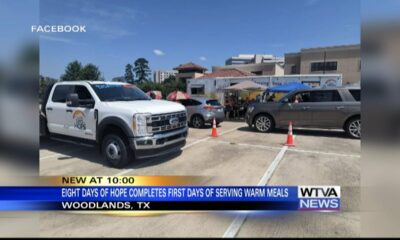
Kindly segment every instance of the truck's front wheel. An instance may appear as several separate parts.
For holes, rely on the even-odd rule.
[[[121,168],[125,166],[131,161],[132,153],[127,143],[120,136],[112,134],[108,134],[110,135],[105,136],[102,142],[102,151],[103,155],[109,163],[113,166],[117,168]]]

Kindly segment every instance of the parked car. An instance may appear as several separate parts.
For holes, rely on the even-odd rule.
[[[349,136],[353,138],[361,138],[360,101],[360,88],[346,88],[323,88],[302,90],[298,90],[290,93],[277,102],[267,102],[255,103],[250,106],[246,113],[246,122],[250,127],[254,126],[259,132],[268,132],[275,128],[287,127],[290,121],[293,123],[294,127],[303,127],[331,129],[344,129]]]
[[[162,100],[153,100],[138,88],[131,84],[112,82],[67,81],[57,83],[49,87],[42,102],[40,120],[41,136],[46,135],[53,137],[88,143],[99,146],[107,161],[112,165],[119,168],[124,166],[136,158],[154,157],[176,151],[185,145],[188,130],[186,110],[182,105],[173,102]]]
[[[190,125],[195,128],[202,128],[206,124],[212,124],[214,117],[216,120],[217,125],[221,123],[225,119],[224,109],[222,105],[215,99],[209,99],[205,97],[191,97],[193,98],[182,100],[176,100],[186,107],[187,112],[188,116],[188,121]]]

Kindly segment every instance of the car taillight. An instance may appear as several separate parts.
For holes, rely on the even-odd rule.
[[[214,109],[215,109],[214,106],[209,105],[205,105],[203,108],[206,110],[210,111]]]

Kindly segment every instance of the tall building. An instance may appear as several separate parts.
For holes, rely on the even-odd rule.
[[[237,56],[233,56],[228,59],[225,61],[225,65],[235,65],[240,64],[238,65],[247,64],[251,64],[270,63],[283,63],[284,59],[282,58],[272,56],[274,55],[256,54],[240,54]]]
[[[298,74],[342,74],[342,79],[343,85],[350,84],[356,84],[360,82],[361,78],[361,64],[360,47],[359,43],[354,45],[347,45],[311,48],[305,48],[300,50],[300,52],[290,53],[285,54],[285,62],[284,71],[285,75]]]
[[[185,64],[181,64],[173,69],[179,72],[176,75],[176,79],[186,82],[187,79],[194,79],[203,76],[207,70],[207,69],[199,65],[198,65],[191,62]]]
[[[283,62],[281,63],[276,63],[272,62],[270,63],[265,63],[245,64],[239,64],[223,66],[214,66],[212,67],[212,71],[214,72],[225,69],[237,69],[242,71],[249,72],[256,75],[267,75],[280,76],[284,75],[284,71]]]
[[[156,83],[160,83],[165,82],[163,81],[171,76],[175,76],[178,72],[174,70],[166,70],[168,71],[161,70],[157,70],[155,71],[154,72],[154,82]]]
[[[212,71],[214,72],[225,69],[237,69],[245,72],[249,72],[256,75],[268,75],[279,76],[284,75],[284,58],[276,57],[272,55],[252,54],[238,54],[240,55],[231,57],[225,61],[226,66],[213,66]]]

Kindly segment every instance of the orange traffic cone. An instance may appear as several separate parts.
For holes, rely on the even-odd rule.
[[[217,129],[216,126],[216,122],[215,117],[213,120],[213,124],[211,136],[214,137],[218,137]]]
[[[292,122],[290,120],[289,124],[289,128],[288,132],[287,141],[285,145],[286,146],[293,147],[295,146],[294,141],[292,126]]]

